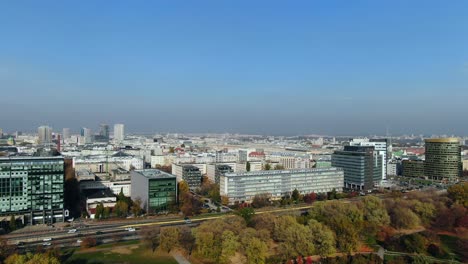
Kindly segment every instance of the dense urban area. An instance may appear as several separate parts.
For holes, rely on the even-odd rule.
[[[144,135],[126,133],[125,124],[100,124],[97,131],[89,128],[55,130],[48,126],[40,126],[35,134],[0,130],[0,245],[0,263],[253,263],[459,263],[468,262],[468,138],[444,135],[425,135],[337,137],[323,135],[275,136],[231,134],[166,134]]]

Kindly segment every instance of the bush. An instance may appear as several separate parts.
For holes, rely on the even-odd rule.
[[[93,247],[97,245],[97,240],[93,237],[88,237],[84,238],[81,244],[81,247],[84,248],[89,248]]]

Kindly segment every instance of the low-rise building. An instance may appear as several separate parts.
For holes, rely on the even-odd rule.
[[[229,203],[232,204],[236,202],[250,202],[258,194],[267,194],[273,199],[279,199],[284,196],[289,196],[296,188],[301,194],[316,193],[323,193],[332,191],[334,189],[338,192],[342,191],[344,184],[344,173],[341,168],[333,168],[282,170],[275,170],[239,173],[228,173],[220,176],[220,194],[229,198]]]
[[[233,169],[231,166],[224,164],[208,164],[207,167],[207,177],[214,183],[219,184],[219,177],[227,173],[231,173],[235,171]]]

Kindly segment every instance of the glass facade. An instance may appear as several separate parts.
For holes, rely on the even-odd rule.
[[[374,147],[366,146],[345,146],[344,151],[335,151],[332,157],[332,166],[342,168],[344,171],[344,175],[345,187],[352,189],[363,190],[368,190],[374,187],[374,183],[380,182],[382,175],[383,157],[374,150]]]
[[[162,179],[149,179],[148,190],[148,204],[149,210],[156,212],[162,211],[166,211],[169,205],[176,203],[176,193],[177,185],[175,177],[174,178]]]
[[[462,172],[461,147],[459,140],[456,138],[440,138],[436,139],[425,139],[425,175],[431,179],[441,180],[446,178],[450,181],[457,181]]]
[[[63,221],[64,181],[64,161],[62,157],[11,157],[7,158],[0,158],[0,215],[24,215],[27,223],[31,224]]]

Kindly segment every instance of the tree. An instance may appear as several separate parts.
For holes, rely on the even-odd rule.
[[[264,264],[265,262],[266,257],[268,248],[266,244],[262,241],[255,237],[250,240],[248,244],[245,248],[245,252],[247,257],[247,263],[250,264]]]
[[[97,240],[93,237],[89,237],[91,236],[87,237],[82,240],[81,247],[84,248],[89,248],[93,247],[97,245]]]
[[[142,202],[141,198],[138,197],[134,200],[133,200],[131,208],[131,211],[134,216],[137,217],[141,214],[142,209],[141,206]]]
[[[326,226],[313,219],[310,219],[307,225],[312,235],[312,240],[315,247],[316,253],[323,257],[327,256],[335,252],[335,242],[334,233]]]
[[[110,211],[111,211],[109,207],[105,207],[102,214],[102,218],[106,219],[110,217]]]
[[[390,213],[390,215],[392,226],[399,229],[406,228],[406,229],[413,228],[420,225],[421,224],[420,219],[417,215],[408,208],[403,207],[399,206],[395,206]]]
[[[415,213],[419,216],[422,222],[426,224],[429,224],[435,216],[436,210],[435,206],[431,203],[425,202],[415,201],[413,205],[413,209]]]
[[[271,170],[271,165],[268,163],[267,163],[263,166],[263,170]]]
[[[461,183],[450,186],[447,190],[448,196],[454,201],[466,207],[468,207],[468,182],[463,182],[465,183]]]
[[[317,194],[316,194],[312,192],[312,193],[304,195],[303,198],[304,202],[308,204],[312,204],[317,198]]]
[[[57,257],[46,254],[39,253],[37,254],[28,253],[24,255],[14,254],[10,256],[5,260],[5,264],[59,264],[60,262],[58,258]]]
[[[298,190],[297,189],[293,189],[295,190],[293,191],[291,197],[293,200],[297,202],[299,200],[300,196],[300,194]]]
[[[195,238],[193,235],[191,228],[187,227],[188,226],[183,226],[180,230],[179,243],[181,247],[185,250],[189,256],[191,255],[193,248],[195,245]]]
[[[179,245],[179,241],[180,231],[178,227],[166,227],[161,230],[160,237],[160,249],[167,252],[168,253],[174,248],[178,247]]]
[[[378,228],[390,224],[390,218],[384,205],[380,199],[374,196],[367,196],[362,199],[362,206],[364,217],[366,223],[373,233],[377,232]]]
[[[220,263],[229,263],[230,258],[236,253],[240,245],[238,241],[238,236],[235,235],[232,231],[228,230],[227,230],[223,232],[222,237],[222,247],[220,259]]]
[[[278,242],[287,240],[286,230],[289,226],[293,226],[297,223],[294,217],[293,217],[289,215],[283,215],[285,216],[280,216],[276,218],[274,222],[273,235],[273,239]]]
[[[276,164],[274,168],[274,170],[283,170],[286,168],[284,166],[280,164]]]
[[[252,202],[252,206],[255,208],[259,208],[264,207],[270,205],[270,195],[266,193],[262,193],[260,194],[256,194],[253,199]]]
[[[12,231],[16,230],[17,226],[16,228],[16,220],[14,216],[15,215],[11,215],[9,223],[9,227],[10,231]]]
[[[244,207],[237,210],[236,214],[240,216],[244,219],[247,224],[250,223],[251,220],[255,213],[254,209],[250,207]]]
[[[80,216],[80,192],[79,183],[75,176],[75,170],[73,167],[73,159],[64,159],[64,172],[65,176],[64,185],[64,208],[69,210],[72,217],[76,217]]]
[[[253,216],[251,222],[251,226],[255,228],[256,230],[260,230],[263,229],[268,231],[271,237],[272,233],[273,234],[275,226],[275,216],[270,213],[265,213],[261,214],[257,214]]]
[[[327,198],[330,200],[337,199],[337,193],[335,188],[333,188],[332,191],[327,193]]]
[[[183,180],[181,182],[180,181],[178,185],[179,191],[179,195],[189,193],[189,186],[187,182]]]
[[[160,233],[161,231],[160,226],[154,225],[156,226],[149,226],[144,228],[140,231],[140,235],[145,243],[151,248],[153,253],[159,246],[160,242]]]
[[[169,149],[169,153],[171,153],[171,154],[175,152],[175,151],[174,147],[170,147]]]
[[[283,240],[280,244],[279,249],[282,255],[287,259],[297,256],[304,256],[313,255],[315,251],[312,234],[309,229],[309,228],[296,222],[292,225],[289,225],[283,232]]]
[[[101,203],[100,203],[96,206],[95,211],[95,219],[101,219],[103,218],[104,208],[103,204]]]
[[[128,213],[128,206],[127,202],[126,202],[122,200],[118,200],[114,208],[114,213],[115,213],[117,217],[126,217]]]
[[[246,170],[248,173],[251,169],[251,165],[250,162],[247,161],[246,166]]]

